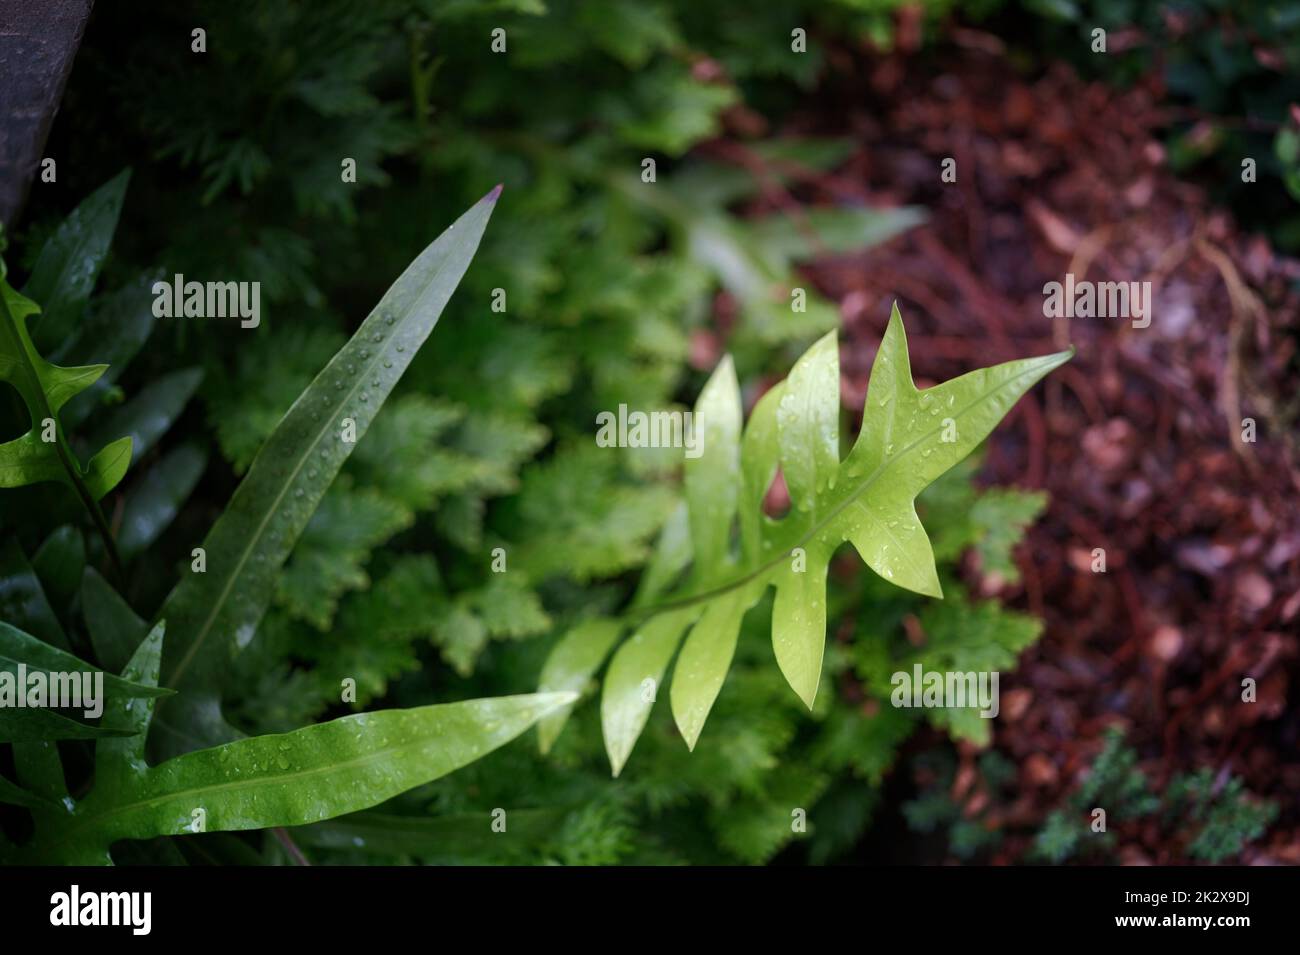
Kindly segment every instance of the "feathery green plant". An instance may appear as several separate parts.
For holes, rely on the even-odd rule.
[[[1279,815],[1278,803],[1260,799],[1247,791],[1240,777],[1219,774],[1207,767],[1173,776],[1161,792],[1139,767],[1139,754],[1125,742],[1125,732],[1119,727],[1109,727],[1104,735],[1104,745],[1082,781],[1059,808],[1048,814],[1035,838],[1032,854],[1040,861],[1059,863],[1082,857],[1107,856],[1115,850],[1117,826],[1145,819],[1150,825],[1177,833],[1164,841],[1174,844],[1188,860],[1218,864],[1240,854],[1247,844],[1260,837]],[[1092,827],[1090,814],[1098,807],[1107,811],[1112,829],[1098,833]]]

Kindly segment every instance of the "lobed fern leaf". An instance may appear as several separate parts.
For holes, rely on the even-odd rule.
[[[606,748],[615,775],[619,774],[646,722],[663,674],[680,646],[670,697],[673,716],[689,748],[694,747],[730,666],[742,617],[771,587],[775,588],[771,631],[776,660],[788,683],[810,709],[820,682],[826,627],[826,574],[831,556],[843,542],[850,541],[870,568],[895,585],[930,597],[942,597],[931,542],[914,509],[918,493],[971,453],[1034,382],[1071,358],[1073,351],[1003,363],[921,391],[913,384],[902,320],[895,305],[872,370],[860,434],[848,456],[840,460],[838,351],[834,333],[827,333],[798,360],[787,379],[762,396],[743,431],[740,392],[732,363],[724,358],[706,384],[695,407],[704,451],[686,464],[685,489],[689,535],[669,522],[664,543],[646,573],[660,589],[690,562],[684,585],[669,595],[646,589],[618,626],[634,631],[615,651],[606,673],[601,709]],[[561,641],[553,653],[566,664],[544,669],[541,688],[578,687],[599,666],[609,631],[588,622]],[[790,513],[777,520],[763,514],[763,500],[779,469],[794,501]],[[558,716],[545,723],[543,742],[554,741]],[[735,525],[739,526],[739,547],[732,546]]]
[[[0,445],[0,487],[17,487],[44,481],[64,482],[77,491],[91,508],[124,477],[131,458],[132,439],[128,436],[110,442],[91,458],[84,470],[77,461],[59,423],[58,412],[70,399],[92,386],[108,367],[104,364],[75,367],[56,366],[41,356],[27,330],[25,319],[41,311],[35,303],[15,291],[4,281],[5,269],[0,261],[0,379],[15,386],[31,417],[31,428],[23,435]],[[53,434],[45,434],[45,422],[53,421]]]

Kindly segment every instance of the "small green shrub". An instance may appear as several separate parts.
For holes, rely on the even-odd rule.
[[[1108,824],[1153,817],[1174,842],[1182,843],[1187,859],[1216,863],[1238,856],[1246,845],[1261,836],[1278,814],[1277,804],[1258,800],[1245,791],[1241,780],[1231,776],[1218,785],[1209,768],[1174,776],[1160,794],[1137,766],[1137,752],[1124,745],[1123,731],[1112,729],[1106,733],[1105,745],[1082,783],[1064,806],[1047,816],[1034,844],[1036,858],[1057,863],[1079,858],[1103,856],[1114,850],[1113,832],[1095,833],[1089,828],[1088,815],[1096,806],[1107,810]]]

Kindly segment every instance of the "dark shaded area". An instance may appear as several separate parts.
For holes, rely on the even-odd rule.
[[[0,7],[0,223],[11,224],[17,217],[39,165],[42,151],[55,115],[94,0],[12,0]]]

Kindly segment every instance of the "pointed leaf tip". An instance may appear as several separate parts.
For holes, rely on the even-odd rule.
[[[504,187],[504,183],[499,183],[484,197],[486,202],[494,202],[498,199]]]

